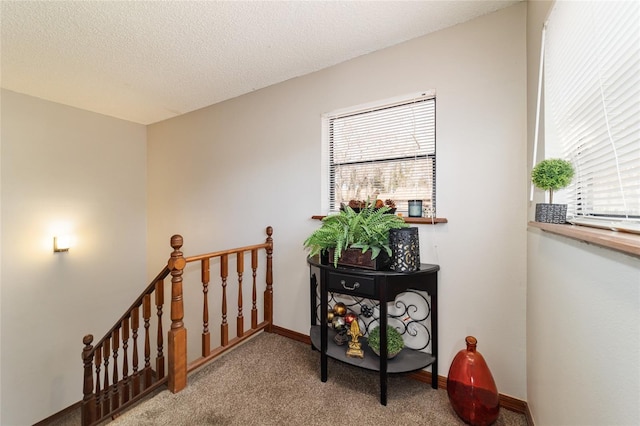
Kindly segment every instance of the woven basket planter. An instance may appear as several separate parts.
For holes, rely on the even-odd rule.
[[[560,224],[566,223],[567,204],[559,204],[541,203],[536,204],[535,221],[538,222]]]
[[[342,253],[338,261],[338,265],[355,267],[374,270],[383,270],[388,269],[391,259],[383,249],[375,259],[371,259],[372,253],[370,249],[363,253],[361,249],[354,249],[350,248],[342,251]],[[334,258],[334,249],[329,249],[329,263],[332,263]]]

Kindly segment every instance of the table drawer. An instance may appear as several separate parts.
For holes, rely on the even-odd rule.
[[[375,285],[375,278],[349,275],[345,274],[330,274],[327,287],[328,291],[335,291],[344,294],[351,294],[365,296],[376,296]]]

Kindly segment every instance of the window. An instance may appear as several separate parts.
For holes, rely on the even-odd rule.
[[[547,150],[547,156],[563,157],[573,163],[576,172],[572,184],[567,188],[566,199],[569,214],[576,223],[601,225],[614,223],[640,232],[640,25],[640,2],[579,2],[557,1],[553,8],[546,26],[544,53],[545,105],[545,124],[546,146],[557,145],[557,151]]]
[[[406,214],[408,210],[408,200],[422,200],[426,216],[435,216],[436,184],[435,129],[435,97],[433,93],[421,93],[417,95],[365,107],[327,114],[323,118],[325,129],[325,142],[328,149],[328,197],[329,211],[334,212],[339,210],[342,203],[348,204],[350,200],[394,200],[398,212]]]

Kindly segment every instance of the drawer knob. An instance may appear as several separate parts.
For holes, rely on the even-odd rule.
[[[354,282],[353,287],[348,287],[345,280],[341,280],[341,285],[342,285],[344,289],[349,290],[354,290],[360,287],[360,285],[358,281]]]

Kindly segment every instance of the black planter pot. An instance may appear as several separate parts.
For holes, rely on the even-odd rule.
[[[560,224],[566,223],[567,204],[559,204],[541,203],[536,204],[535,221],[538,222]]]

